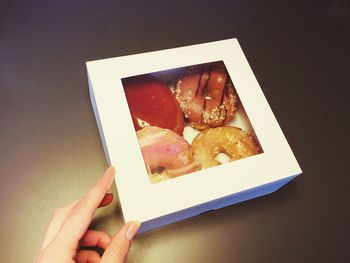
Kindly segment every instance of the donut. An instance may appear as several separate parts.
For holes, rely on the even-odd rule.
[[[177,100],[185,116],[193,127],[199,130],[203,130],[208,128],[221,126],[232,120],[237,107],[238,99],[237,94],[224,65],[223,62],[212,62],[214,63],[209,63],[192,66],[186,69],[177,81],[175,91],[176,100]]]
[[[236,127],[222,126],[223,127],[210,128],[198,134],[194,139],[192,143],[191,148],[194,154],[196,161],[200,164],[203,169],[215,166],[221,164],[215,158],[219,153],[223,153],[227,155],[231,161],[240,159],[260,153],[260,148],[253,137],[248,132]]]
[[[137,131],[148,125],[169,129],[181,135],[182,135],[184,127],[184,117],[181,109],[176,100],[174,95],[169,88],[166,83],[150,75],[141,75],[123,79],[122,82],[130,111],[135,129]]]
[[[156,182],[161,181],[193,172],[199,169],[198,163],[194,159],[190,146],[183,137],[170,130],[152,126],[147,126],[137,132],[137,135],[139,143],[144,160],[151,182]]]

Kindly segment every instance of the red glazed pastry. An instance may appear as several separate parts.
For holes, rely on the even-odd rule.
[[[141,75],[143,76],[132,77],[122,80],[128,104],[136,131],[137,131],[148,125],[155,126],[172,130],[180,135],[182,135],[184,127],[184,119],[182,111],[169,87],[165,83],[158,79],[149,75]]]
[[[208,128],[221,126],[233,119],[233,116],[236,110],[238,99],[236,92],[224,65],[223,62],[214,62],[193,66],[186,70],[177,82],[175,93],[178,102],[183,111],[185,116],[193,127],[199,130],[203,130]]]

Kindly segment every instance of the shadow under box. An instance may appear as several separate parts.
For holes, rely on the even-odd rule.
[[[191,173],[200,170],[234,161],[258,154],[263,152],[256,135],[222,60],[206,63],[123,78],[122,82],[131,115],[151,184]]]

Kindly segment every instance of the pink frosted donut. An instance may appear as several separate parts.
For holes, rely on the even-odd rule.
[[[193,172],[199,169],[198,163],[194,160],[192,152],[190,149],[190,145],[186,142],[184,138],[171,130],[159,128],[154,126],[147,126],[137,132],[137,135],[143,156],[151,181],[156,182],[179,176]],[[164,170],[160,172],[163,168]]]

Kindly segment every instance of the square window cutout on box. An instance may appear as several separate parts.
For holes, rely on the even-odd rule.
[[[108,163],[116,167],[116,185],[125,221],[137,220],[142,223],[141,232],[197,215],[206,211],[220,208],[273,192],[301,173],[298,163],[253,73],[237,40],[230,39],[214,42],[87,62],[87,67],[90,96],[102,143]]]
[[[125,94],[148,174],[151,183],[155,183],[192,173],[201,169],[205,169],[258,154],[263,152],[253,128],[241,102],[238,94],[222,60],[143,74],[122,79]]]

